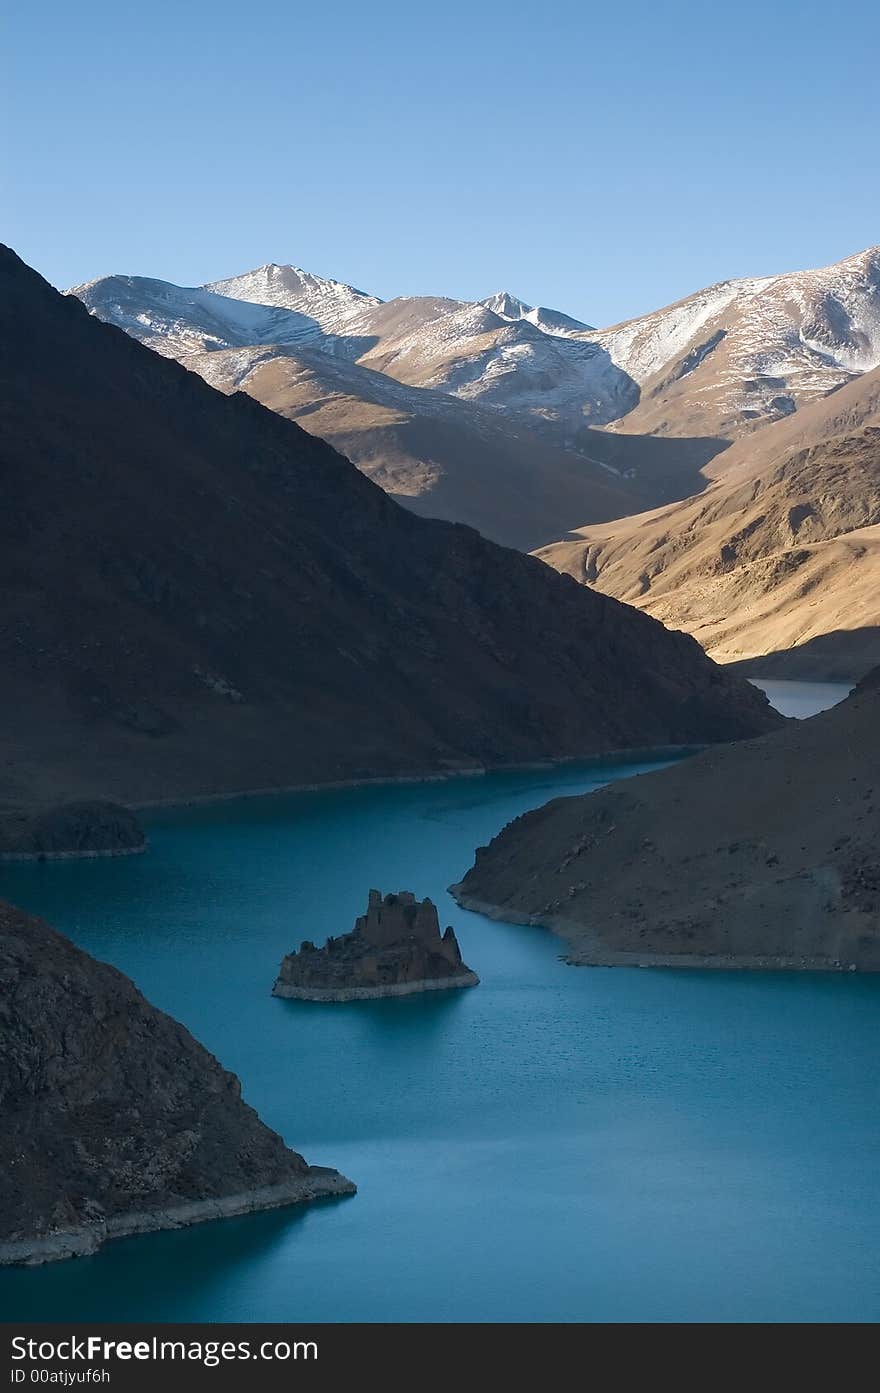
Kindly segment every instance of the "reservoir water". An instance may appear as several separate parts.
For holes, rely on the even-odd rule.
[[[852,689],[853,684],[834,682],[804,682],[780,679],[771,679],[758,676],[750,679],[754,685],[764,691],[773,706],[784,715],[801,719],[833,707],[846,697]]]
[[[880,977],[570,968],[560,960],[563,943],[543,930],[495,923],[459,910],[444,891],[471,863],[474,848],[529,806],[647,768],[617,765],[242,801],[152,815],[148,855],[120,860],[2,867],[0,895],[46,916],[85,948],[129,973],[152,1001],[180,1019],[242,1079],[245,1096],[309,1161],[337,1166],[359,1183],[356,1198],[112,1243],[95,1257],[33,1269],[0,1271],[0,1312],[4,1319],[489,1321],[876,1320],[880,1315],[880,1210],[876,1198],[880,1140],[880,1085],[877,1068]],[[300,940],[349,930],[371,886],[432,895],[483,983],[474,990],[331,1007],[276,1000],[269,995],[281,956]]]

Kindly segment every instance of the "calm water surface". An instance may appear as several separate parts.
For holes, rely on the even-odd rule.
[[[752,683],[766,693],[772,705],[784,715],[802,719],[834,706],[844,699],[852,689],[853,684],[836,682],[804,682],[758,677],[751,678]]]
[[[5,1319],[324,1320],[876,1320],[880,1315],[878,979],[857,977],[569,968],[558,959],[562,943],[544,931],[495,923],[458,910],[444,889],[470,865],[473,849],[525,808],[637,770],[619,766],[500,776],[435,785],[301,795],[164,814],[150,822],[151,852],[128,860],[3,868],[0,893],[50,918],[84,947],[128,972],[152,1001],[179,1018],[242,1079],[246,1098],[312,1162],[336,1165],[359,1183],[356,1198],[112,1243],[95,1258],[0,1274],[0,1311]],[[278,1001],[269,994],[281,955],[300,940],[348,930],[372,885],[432,895],[459,935],[465,958],[482,975],[481,987],[446,995],[334,1006]]]

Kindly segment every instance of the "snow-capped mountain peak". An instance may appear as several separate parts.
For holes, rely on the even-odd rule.
[[[479,303],[500,318],[512,322],[527,321],[548,334],[563,336],[589,331],[593,327],[560,312],[544,307],[532,306],[506,290],[501,290]]]
[[[379,307],[383,302],[378,298],[342,282],[321,277],[296,266],[268,263],[244,274],[206,284],[203,289],[230,298],[283,309],[310,316],[326,333],[339,333],[365,312]]]
[[[163,352],[179,358],[221,349],[250,349],[275,344],[281,352],[302,346],[362,365],[416,389],[428,388],[472,401],[570,441],[584,425],[607,426],[630,433],[729,438],[786,414],[880,364],[880,247],[870,247],[826,268],[716,283],[662,309],[600,331],[559,312],[531,305],[504,289],[479,302],[410,296],[385,302],[340,281],[320,277],[295,266],[269,263],[241,275],[190,289],[137,277],[110,276],[74,290],[90,309]]]
[[[485,307],[502,318],[512,320],[525,318],[533,311],[533,307],[505,290],[501,290],[481,302]]]

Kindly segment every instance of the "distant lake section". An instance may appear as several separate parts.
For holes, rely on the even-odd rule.
[[[783,715],[803,719],[834,706],[846,698],[853,689],[852,684],[833,682],[805,682],[754,677],[749,679],[754,685],[766,693],[773,707]]]

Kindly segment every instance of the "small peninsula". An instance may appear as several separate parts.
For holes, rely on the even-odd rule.
[[[880,668],[875,668],[840,705],[763,738],[706,751],[673,767],[613,783],[593,793],[554,800],[510,822],[487,847],[477,849],[475,863],[451,892],[461,906],[505,921],[546,926],[566,939],[568,962],[579,964],[880,972]]]
[[[285,956],[272,995],[297,1000],[339,1002],[399,996],[478,985],[479,977],[463,963],[457,939],[450,925],[441,936],[436,906],[427,898],[420,902],[408,890],[384,896],[376,889],[370,891],[367,912],[356,920],[354,931],[337,938],[330,937],[321,950],[307,939],[298,951]]]
[[[90,956],[40,920],[0,903],[0,1099],[4,1123],[0,1138],[0,1264],[32,1265],[96,1252],[107,1240],[356,1192],[354,1184],[334,1169],[310,1166],[242,1100],[240,1083],[183,1026],[151,1005],[124,974]]]

